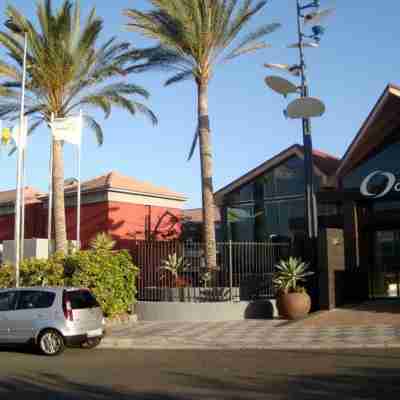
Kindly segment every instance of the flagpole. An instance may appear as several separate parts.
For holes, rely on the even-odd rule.
[[[81,213],[81,140],[79,140],[79,143],[77,147],[77,163],[78,169],[77,173],[78,177],[77,194],[77,231],[76,235],[77,245],[77,249],[80,250],[80,241]],[[82,129],[82,111],[80,111],[80,122],[81,126],[80,133],[81,135]]]
[[[24,112],[25,92],[26,70],[27,48],[27,34],[25,31],[24,36],[24,45],[23,68],[21,100],[20,121],[20,125],[18,133],[18,144],[17,177],[16,200],[15,207],[15,222],[14,235],[15,257],[15,287],[19,287],[20,272],[21,238],[21,197],[22,163],[22,130],[24,126]]]
[[[21,188],[22,186],[21,203],[21,247],[20,251],[21,255],[21,260],[25,259],[24,258],[24,252],[25,230],[25,195],[26,173],[26,157],[27,137],[25,137],[23,142],[22,159],[22,183]],[[24,136],[26,131],[27,134],[27,130],[28,122],[26,116],[24,119],[24,126],[21,128]]]
[[[49,174],[49,184],[48,207],[48,231],[47,229],[48,237],[48,255],[49,257],[52,251],[52,246],[51,242],[52,238],[52,219],[53,197],[53,143],[54,143],[52,131],[51,130],[50,149]],[[54,120],[54,113],[52,113],[51,116],[51,122],[55,121]]]

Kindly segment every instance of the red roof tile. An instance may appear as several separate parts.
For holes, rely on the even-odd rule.
[[[161,196],[161,197],[174,198],[185,200],[185,195],[172,191],[165,187],[156,186],[149,182],[142,181],[126,176],[114,171],[108,173],[84,182],[82,182],[82,191],[93,191],[103,189],[109,189],[122,190],[136,193]],[[77,185],[74,183],[65,187],[65,192],[72,192],[76,191]]]
[[[32,187],[27,186],[26,188],[25,186],[25,204],[29,204],[34,203],[40,201],[39,197],[43,195],[43,193],[36,189]],[[16,191],[15,189],[13,190],[9,190],[0,192],[0,204],[14,203],[16,199]]]

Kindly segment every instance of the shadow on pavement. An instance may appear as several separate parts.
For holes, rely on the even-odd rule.
[[[262,369],[258,372],[250,374],[235,372],[224,375],[212,375],[209,371],[199,372],[182,372],[167,370],[170,387],[163,390],[156,379],[148,392],[136,390],[130,382],[114,385],[81,383],[55,373],[25,374],[0,378],[0,399],[20,400],[24,399],[35,400],[49,399],[54,400],[170,400],[218,400],[293,399],[297,400],[332,399],[348,400],[361,399],[392,399],[400,398],[400,366],[395,368],[353,367],[339,367],[327,373],[322,373],[318,370],[314,373],[292,373],[284,370],[274,369],[272,365],[269,370]],[[137,375],[139,371],[132,370],[132,376]]]

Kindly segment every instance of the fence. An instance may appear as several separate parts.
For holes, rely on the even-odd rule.
[[[229,242],[217,243],[217,270],[212,272],[207,271],[204,260],[202,247],[201,243],[171,241],[165,242],[137,241],[132,252],[134,260],[140,269],[138,284],[138,301],[189,301],[193,302],[250,300],[275,297],[272,281],[275,265],[280,259],[289,257],[290,247],[287,243],[277,243]]]

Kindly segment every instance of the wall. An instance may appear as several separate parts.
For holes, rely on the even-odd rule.
[[[179,237],[181,230],[182,211],[179,209],[118,202],[105,202],[82,204],[81,209],[81,237],[82,247],[87,247],[91,239],[99,232],[106,232],[112,235],[119,243],[119,247],[128,246],[127,240],[141,240],[148,239],[160,240],[173,239]],[[26,219],[25,238],[47,238],[48,211],[44,204],[37,203],[26,206]],[[14,214],[0,215],[0,242],[14,239]],[[66,207],[67,233],[67,239],[76,240],[76,207]]]
[[[160,240],[173,239],[179,237],[181,230],[182,211],[178,209],[136,204],[123,203],[119,202],[110,202],[108,214],[108,232],[114,236],[127,240]]]
[[[320,308],[325,309],[331,309],[345,302],[345,262],[344,239],[344,233],[342,229],[337,229],[327,228],[320,231],[319,242],[319,261],[320,271],[319,280],[320,302]]]

